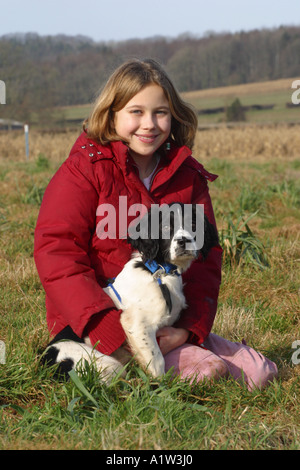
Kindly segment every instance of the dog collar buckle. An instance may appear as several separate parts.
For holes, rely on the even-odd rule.
[[[159,279],[164,275],[166,275],[166,271],[163,266],[159,265],[158,265],[159,266],[158,268],[153,274],[154,279],[158,280]]]

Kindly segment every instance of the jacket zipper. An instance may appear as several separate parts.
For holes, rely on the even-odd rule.
[[[152,176],[152,177],[149,188],[149,193],[151,190],[151,189],[154,179],[159,172],[164,168],[162,167],[158,169]]]

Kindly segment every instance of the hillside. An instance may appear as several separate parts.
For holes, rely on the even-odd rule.
[[[225,110],[234,100],[238,98],[245,109],[246,122],[265,123],[300,122],[300,106],[293,105],[291,99],[292,94],[295,90],[290,87],[296,78],[289,78],[284,79],[231,86],[208,89],[189,92],[183,94],[184,99],[193,105],[198,111],[200,125],[221,123],[225,118]]]
[[[275,80],[292,77],[300,77],[300,27],[282,27],[272,30],[257,30],[232,34],[227,33],[217,34],[212,33],[200,38],[187,35],[172,39],[161,37],[157,37],[144,40],[134,40],[115,43],[97,43],[86,37],[48,36],[42,37],[36,34],[0,36],[0,79],[6,83],[6,105],[0,108],[1,117],[13,118],[21,121],[38,122],[46,125],[53,117],[54,110],[61,107],[79,105],[92,102],[95,96],[111,72],[118,64],[131,57],[154,57],[162,63],[181,92],[185,92]]]

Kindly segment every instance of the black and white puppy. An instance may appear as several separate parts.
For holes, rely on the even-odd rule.
[[[117,308],[123,310],[120,320],[132,353],[139,364],[155,378],[165,373],[165,362],[156,339],[157,330],[165,326],[171,326],[177,321],[182,310],[186,309],[186,302],[183,290],[182,274],[200,254],[205,258],[212,247],[218,244],[218,236],[215,228],[201,212],[197,211],[198,206],[174,203],[170,205],[164,205],[164,210],[159,209],[154,205],[151,209],[129,233],[128,241],[136,251],[116,278],[104,290],[113,300]],[[83,360],[94,363],[101,374],[102,381],[109,382],[113,375],[119,372],[131,357],[123,346],[110,356],[106,356],[93,348],[88,337],[82,339],[77,337],[69,326],[62,331],[48,345],[42,359],[49,364],[59,364],[60,372],[65,374],[73,368],[77,368]]]

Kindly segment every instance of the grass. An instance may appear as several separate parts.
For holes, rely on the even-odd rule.
[[[67,382],[57,382],[53,376],[53,370],[40,368],[39,352],[48,342],[43,291],[33,262],[33,235],[43,191],[54,172],[67,155],[76,137],[75,133],[57,134],[30,133],[30,161],[25,160],[23,135],[16,133],[0,133],[0,338],[6,345],[6,362],[0,365],[0,449],[23,449],[182,450],[237,450],[300,449],[299,365],[292,363],[293,343],[300,339],[299,317],[300,309],[299,294],[300,226],[299,165],[300,147],[299,128],[282,126],[273,128],[227,129],[199,132],[194,153],[209,171],[217,173],[219,177],[210,187],[221,239],[224,249],[223,278],[214,332],[233,341],[244,340],[278,364],[279,378],[263,391],[249,392],[245,386],[230,379],[212,383],[190,384],[174,379],[168,374],[160,380],[153,380],[133,363],[128,366],[125,379],[118,378],[109,386],[100,385],[99,378],[91,367],[81,376],[76,374]]]

